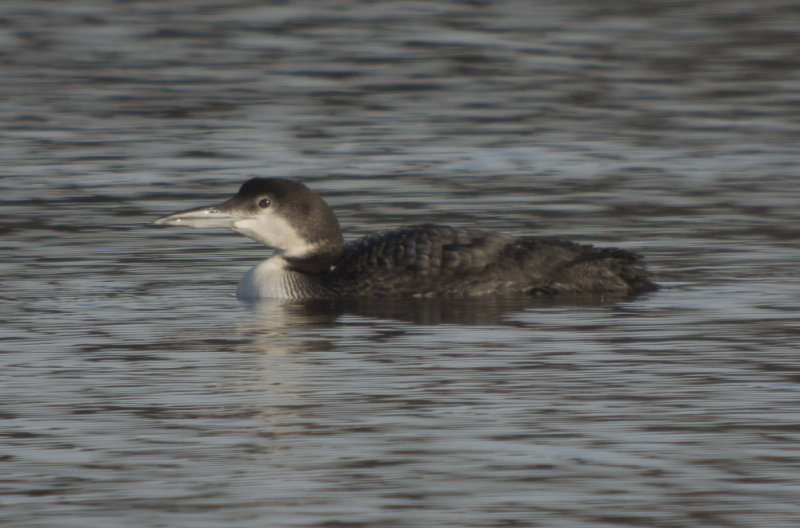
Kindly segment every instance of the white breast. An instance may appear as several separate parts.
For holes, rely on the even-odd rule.
[[[290,272],[286,270],[286,261],[278,255],[260,263],[249,270],[240,281],[237,288],[237,298],[244,300],[255,300],[264,298],[291,299],[295,297],[289,276]]]

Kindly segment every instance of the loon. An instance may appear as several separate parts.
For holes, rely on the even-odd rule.
[[[271,298],[300,300],[384,297],[466,297],[506,294],[558,295],[612,294],[626,296],[657,289],[636,254],[616,248],[597,248],[551,237],[511,236],[482,229],[426,224],[379,232],[345,244],[336,215],[322,198],[297,180],[258,177],[246,181],[235,196],[220,205],[192,209],[163,216],[155,220],[156,224],[199,227],[226,227],[276,250],[274,256],[256,265],[245,274],[237,287],[237,297],[243,300]]]

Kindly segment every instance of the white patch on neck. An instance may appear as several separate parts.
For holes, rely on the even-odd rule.
[[[286,261],[280,256],[275,256],[260,263],[249,270],[240,281],[237,288],[237,298],[244,300],[254,300],[267,298],[282,299],[290,299],[295,298],[290,287],[287,266]]]
[[[232,228],[236,231],[269,247],[275,248],[281,255],[294,258],[302,258],[312,255],[318,247],[299,235],[292,225],[285,218],[271,212],[265,212],[254,218],[249,218],[236,221]]]

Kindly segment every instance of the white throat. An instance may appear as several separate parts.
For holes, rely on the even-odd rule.
[[[281,255],[292,258],[303,258],[313,254],[318,247],[298,234],[294,227],[284,218],[275,214],[265,214],[257,217],[238,220],[233,224],[232,229],[244,235],[269,247],[275,248]]]

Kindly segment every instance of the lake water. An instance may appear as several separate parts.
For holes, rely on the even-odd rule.
[[[0,234],[2,285],[0,292],[0,525],[11,527],[620,527],[796,527],[800,512],[800,6],[789,0],[681,2],[429,1],[401,2],[25,1],[0,4]],[[616,303],[480,301],[242,305],[233,296],[240,276],[270,251],[234,233],[153,227],[152,219],[180,209],[219,202],[253,175],[299,177],[332,204],[348,237],[410,223],[435,222],[565,238],[642,253],[663,290]]]

